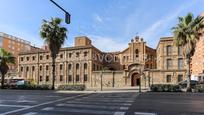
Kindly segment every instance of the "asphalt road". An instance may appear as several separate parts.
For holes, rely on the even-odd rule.
[[[146,92],[148,93],[144,93],[138,96],[134,103],[130,108],[126,114],[127,115],[204,115],[204,94],[202,93],[169,93],[161,92],[163,93]]]
[[[144,93],[140,94],[135,92],[115,92],[109,93],[111,92],[87,93],[61,93],[53,91],[38,91],[32,90],[28,91],[16,90],[0,90],[0,115],[204,115],[204,94],[196,94],[190,93],[192,94],[180,93]]]
[[[58,93],[51,91],[20,91],[12,90],[6,91],[8,90],[1,91],[0,89],[0,115],[99,115],[97,114],[104,115],[124,115],[132,104],[138,95],[138,93],[134,92],[127,92],[101,93]]]

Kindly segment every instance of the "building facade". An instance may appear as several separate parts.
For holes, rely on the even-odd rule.
[[[0,48],[2,48],[8,52],[12,53],[15,58],[16,58],[17,61],[18,57],[19,52],[24,51],[30,51],[32,49],[32,45],[31,47],[30,42],[27,41],[17,37],[1,32],[0,33]],[[18,63],[16,60],[16,64],[15,65],[11,64],[9,66],[9,71],[7,75],[13,78],[16,77],[16,72]]]
[[[192,74],[191,78],[195,80],[202,81],[204,81],[204,28],[202,31],[202,35],[199,39],[196,45],[195,52],[191,60],[191,74]],[[201,15],[204,16],[204,13]]]
[[[146,42],[141,38],[137,36],[133,39],[129,43],[127,48],[122,51],[114,52],[103,52],[98,49],[91,44],[91,40],[87,36],[75,37],[75,45],[72,47],[62,48],[59,53],[56,60],[56,85],[67,84],[84,84],[88,87],[94,87],[98,88],[102,86],[105,87],[114,87],[137,86],[141,85],[147,87],[153,84],[167,84],[176,84],[180,81],[184,80],[185,72],[184,66],[184,62],[183,58],[181,54],[182,48],[173,45],[173,39],[170,37],[165,38],[161,38],[156,50],[147,46]],[[19,61],[18,68],[19,77],[28,80],[32,80],[39,84],[52,84],[52,78],[51,73],[52,71],[50,54],[49,54],[48,50],[42,49],[37,49],[32,51],[26,52],[22,52],[19,54],[18,61]]]
[[[159,42],[156,50],[157,58],[156,57],[157,64],[157,68],[155,69],[149,70],[147,73],[150,78],[150,82],[153,84],[177,84],[182,81],[186,79],[185,58],[184,60],[183,55],[182,46],[178,46],[174,45],[172,37],[163,37],[165,38],[161,38]]]

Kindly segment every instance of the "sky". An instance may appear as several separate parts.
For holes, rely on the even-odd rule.
[[[69,47],[73,46],[74,38],[78,36],[87,36],[92,40],[92,44],[96,47],[103,51],[121,51],[128,47],[128,43],[136,36],[142,37],[147,43],[147,45],[153,48],[156,48],[158,42],[161,37],[172,36],[171,28],[177,24],[179,16],[184,16],[188,13],[191,12],[196,16],[200,15],[204,10],[204,0],[54,0],[71,14],[71,24],[67,24],[63,22],[62,25],[68,29],[67,35],[67,39],[65,42],[64,47]],[[44,41],[40,37],[39,33],[41,24],[43,19],[49,20],[53,17],[58,17],[64,19],[64,13],[58,8],[49,1],[51,0],[0,0],[0,31],[23,39],[31,42],[31,45],[42,47]]]

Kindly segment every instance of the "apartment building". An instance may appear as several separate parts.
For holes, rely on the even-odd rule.
[[[18,56],[19,52],[24,51],[30,51],[33,47],[30,45],[31,43],[27,41],[17,37],[1,32],[0,33],[0,48],[2,48],[8,52],[12,53],[13,55],[16,59],[17,60],[18,58]],[[19,65],[18,64],[16,60],[16,64],[14,65],[12,64],[9,65],[9,69],[10,69],[7,75],[8,76],[11,78],[15,78],[17,76],[16,74],[17,66],[15,65]]]

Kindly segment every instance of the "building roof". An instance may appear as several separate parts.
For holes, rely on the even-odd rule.
[[[173,37],[161,37],[157,45],[156,49],[157,49],[160,43],[160,42],[167,41],[173,41]]]
[[[3,37],[13,40],[19,41],[19,42],[30,45],[31,42],[28,41],[20,38],[18,37],[13,36],[2,32],[0,32],[0,36]]]
[[[41,48],[34,47],[36,48],[33,48],[32,50],[24,52],[20,52],[19,55],[35,54],[36,53],[48,53],[49,51],[50,50],[46,50]],[[81,46],[67,47],[61,48],[60,51],[72,50],[85,49],[89,48],[93,48],[97,50],[99,50],[93,46],[89,45],[91,46]],[[99,51],[101,52],[100,49]]]

